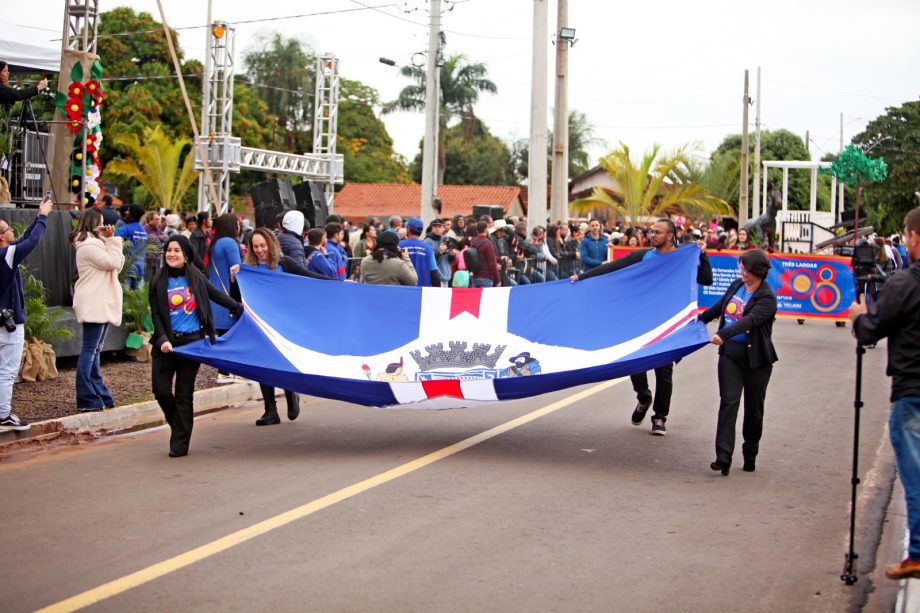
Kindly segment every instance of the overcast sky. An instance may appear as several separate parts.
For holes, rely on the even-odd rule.
[[[888,106],[920,98],[920,3],[916,0],[830,0],[754,2],[740,0],[631,2],[569,0],[569,26],[576,28],[577,43],[570,51],[569,109],[585,113],[606,145],[592,149],[592,161],[622,140],[637,152],[657,143],[670,148],[697,140],[708,154],[727,134],[741,132],[744,68],[751,69],[751,97],[755,96],[756,67],[762,68],[761,112],[764,129],[786,128],[802,136],[810,130],[814,159],[839,148],[839,119],[843,112],[845,143]],[[270,21],[237,24],[237,58],[257,44],[258,37],[276,31],[301,39],[318,52],[332,52],[340,58],[341,75],[376,87],[384,101],[393,99],[409,81],[378,61],[382,55],[404,65],[427,46],[428,3],[424,1],[348,0],[274,0],[267,2],[213,0],[213,17],[231,22],[277,18]],[[467,0],[441,3],[451,10],[443,15],[447,54],[464,53],[472,62],[484,62],[499,94],[484,94],[476,111],[495,134],[506,140],[527,137],[529,130],[533,1],[529,0]],[[60,37],[65,0],[30,0],[27,9],[7,16],[13,23],[48,29],[49,38]],[[383,117],[398,152],[412,159],[423,133],[423,114],[402,112]],[[163,0],[167,20],[173,28],[203,25],[207,19],[207,0]],[[180,31],[180,44],[189,57],[204,57],[204,29],[184,29]],[[124,5],[159,16],[155,0],[100,0],[101,11]],[[549,45],[548,108],[552,108],[554,47]],[[549,0],[549,32],[556,30],[556,1]],[[753,129],[754,106],[749,117]]]

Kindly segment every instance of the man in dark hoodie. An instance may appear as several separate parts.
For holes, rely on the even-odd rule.
[[[905,495],[909,534],[908,555],[902,562],[886,566],[886,576],[890,579],[920,578],[920,206],[909,211],[904,220],[904,244],[912,263],[909,268],[895,273],[886,282],[877,301],[867,307],[865,301],[855,302],[850,308],[849,317],[853,323],[853,334],[863,346],[888,337],[888,361],[886,374],[892,377],[891,410],[889,417],[889,433]]]
[[[305,218],[302,212],[295,210],[286,212],[283,218],[281,230],[278,235],[278,239],[280,244],[283,255],[290,257],[298,264],[303,267],[306,267],[303,234],[305,222]]]

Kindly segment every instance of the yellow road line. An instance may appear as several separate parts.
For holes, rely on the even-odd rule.
[[[275,516],[196,548],[43,608],[38,613],[52,612],[57,613],[75,611],[132,589],[231,548],[275,529],[282,527],[340,502],[415,471],[580,401],[618,384],[623,378],[601,383],[573,395],[451,445],[349,486],[281,514]]]

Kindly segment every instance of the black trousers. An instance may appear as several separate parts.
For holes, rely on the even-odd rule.
[[[765,395],[772,371],[772,363],[752,370],[749,364],[746,348],[743,344],[729,341],[724,344],[718,363],[718,374],[720,397],[715,446],[716,450],[716,460],[730,466],[735,445],[737,417],[742,396],[744,397],[744,414],[742,428],[743,442],[742,453],[745,460],[754,460],[758,454],[763,425]]]
[[[262,394],[264,403],[265,411],[273,410],[277,411],[277,405],[275,395],[275,387],[260,383],[260,390]],[[288,409],[294,407],[299,407],[299,397],[295,391],[284,390],[284,394]]]
[[[654,417],[668,417],[673,385],[673,373],[674,363],[668,365],[654,369],[656,379],[653,409]],[[647,371],[629,376],[639,402],[644,404],[652,402],[653,397],[649,387]]]
[[[200,364],[173,353],[162,353],[156,346],[152,352],[152,381],[153,393],[171,430],[170,443],[170,451],[179,454],[188,453],[193,424],[193,398],[196,378]]]

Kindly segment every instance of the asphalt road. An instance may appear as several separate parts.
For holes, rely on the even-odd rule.
[[[257,405],[230,409],[198,419],[188,458],[168,459],[165,428],[113,437],[85,445],[14,457],[0,464],[2,611],[28,611],[58,603],[58,611],[89,603],[92,611],[845,611],[872,582],[866,574],[855,589],[839,581],[848,530],[853,417],[854,346],[849,331],[826,323],[779,321],[774,336],[780,356],[768,391],[765,430],[756,474],[740,471],[740,432],[735,468],[728,478],[711,471],[717,397],[715,348],[708,347],[678,363],[667,437],[650,437],[648,422],[637,428],[628,423],[635,400],[628,380],[597,391],[590,386],[508,404],[453,411],[382,411],[317,399],[307,402],[297,422],[256,429]],[[883,344],[866,356],[860,474],[870,482],[865,492],[886,491],[883,467],[890,466],[890,451],[884,447],[888,388]],[[866,504],[857,548],[863,564],[871,566],[884,495],[876,495]],[[505,423],[503,430],[467,440]],[[529,414],[526,424],[507,423]]]

